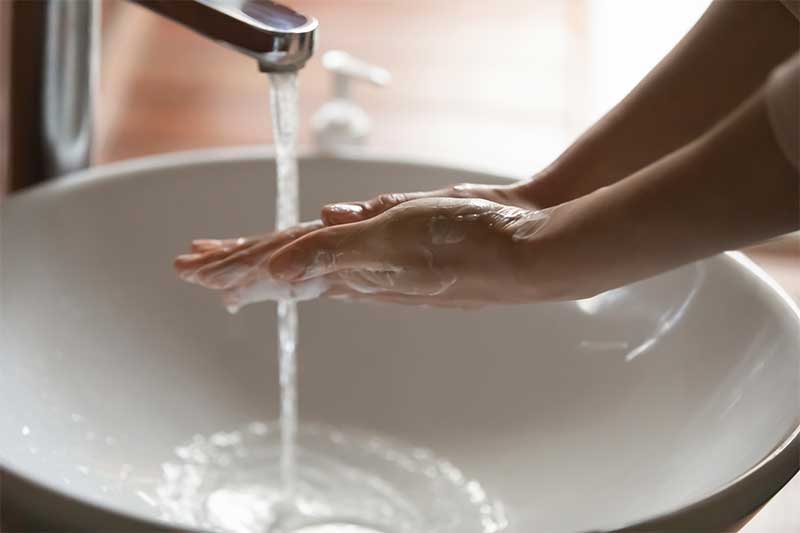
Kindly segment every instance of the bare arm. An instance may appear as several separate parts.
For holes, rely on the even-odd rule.
[[[777,144],[768,119],[764,89],[759,89],[732,113],[704,135],[623,180],[544,211],[513,207],[477,198],[415,198],[360,221],[323,227],[318,223],[291,236],[272,235],[241,253],[214,245],[210,251],[178,259],[176,265],[187,281],[246,295],[245,302],[279,297],[327,294],[331,296],[419,305],[474,307],[489,304],[585,298],[668,270],[685,263],[800,228],[800,183],[797,172]]]
[[[776,142],[767,115],[764,90],[760,89],[714,128],[693,142],[619,182],[555,208],[551,222],[541,234],[538,244],[526,251],[538,258],[529,260],[534,266],[529,275],[561,280],[553,284],[566,297],[582,297],[651,276],[688,262],[775,236],[800,228],[800,183],[796,169],[789,163]]]
[[[583,195],[624,178],[695,139],[732,111],[762,84],[772,69],[797,49],[798,24],[792,14],[777,1],[740,1],[716,0],[696,25],[632,92],[574,143],[564,154],[529,185],[528,193],[534,202],[543,206],[556,205]],[[643,24],[658,23],[652,20],[639,22]]]

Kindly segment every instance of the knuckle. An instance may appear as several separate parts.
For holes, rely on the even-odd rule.
[[[454,197],[461,198],[469,198],[475,196],[476,193],[480,186],[470,183],[459,183],[449,187],[449,191]]]
[[[460,184],[455,184],[448,187],[448,191],[452,196],[457,197],[463,197],[469,195],[469,188],[468,184],[464,183],[458,183]]]
[[[386,194],[382,194],[375,198],[373,202],[374,206],[379,209],[387,209],[404,202],[405,200],[405,195],[396,193],[388,193]]]

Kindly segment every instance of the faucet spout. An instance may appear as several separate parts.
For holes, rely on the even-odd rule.
[[[209,38],[227,45],[255,58],[261,70],[267,72],[291,71],[300,69],[313,54],[317,20],[299,13],[287,7],[269,0],[195,0],[185,1],[163,0],[132,0],[137,3]]]
[[[10,75],[8,133],[0,132],[0,142],[7,144],[4,161],[0,161],[0,185],[4,174],[11,190],[30,186],[49,178],[85,168],[90,164],[93,138],[92,126],[94,89],[97,71],[98,21],[99,0],[71,1],[55,0],[7,2],[0,1],[0,15],[10,12]],[[269,0],[130,0],[201,34],[253,57],[263,72],[295,71],[303,67],[314,51],[317,20]]]

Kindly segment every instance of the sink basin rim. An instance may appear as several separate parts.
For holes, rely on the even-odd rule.
[[[0,204],[2,208],[9,202],[25,202],[36,198],[91,187],[117,179],[135,179],[155,169],[183,168],[214,163],[247,161],[273,157],[273,151],[267,146],[247,146],[242,147],[207,149],[171,153],[128,160],[97,167],[65,176],[25,191],[10,195]],[[798,425],[774,450],[755,465],[726,484],[690,504],[632,524],[623,524],[607,531],[617,531],[641,528],[647,524],[666,522],[691,514],[702,513],[708,506],[742,497],[760,483],[757,478],[770,475],[765,473],[780,457],[800,453],[800,425]],[[112,504],[90,497],[76,496],[63,492],[55,483],[16,470],[7,459],[0,456],[0,468],[68,501],[90,505],[102,511],[155,528],[175,528],[165,522],[141,517]],[[487,169],[465,168],[461,165],[456,165],[395,156],[386,157],[380,154],[362,151],[344,152],[334,156],[320,155],[310,151],[300,151],[301,158],[349,160],[356,162],[378,162],[387,164],[410,165],[451,170],[466,170],[489,174],[495,174]],[[800,310],[789,295],[766,273],[740,252],[726,252],[721,259],[754,276],[765,288],[775,303],[785,309],[800,323]],[[751,512],[769,499],[776,491],[751,499],[747,512]],[[800,466],[794,465],[794,471],[787,480],[797,473]],[[181,526],[183,531],[198,531]]]

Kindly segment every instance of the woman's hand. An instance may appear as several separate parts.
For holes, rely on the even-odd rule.
[[[537,203],[530,194],[531,184],[530,180],[506,185],[494,185],[463,183],[432,191],[383,194],[366,201],[333,203],[322,207],[321,218],[326,225],[335,225],[360,221],[374,217],[392,208],[409,201],[434,198],[481,199],[500,204],[528,209],[537,209]]]
[[[288,244],[271,257],[268,268],[274,278],[290,283],[324,280],[329,286],[328,295],[341,298],[451,307],[478,307],[488,304],[525,302],[544,298],[549,295],[546,279],[532,283],[531,267],[524,258],[529,257],[536,236],[545,226],[550,216],[547,212],[508,206],[482,199],[425,197],[406,201],[381,213],[361,221],[336,225],[314,231]]]

